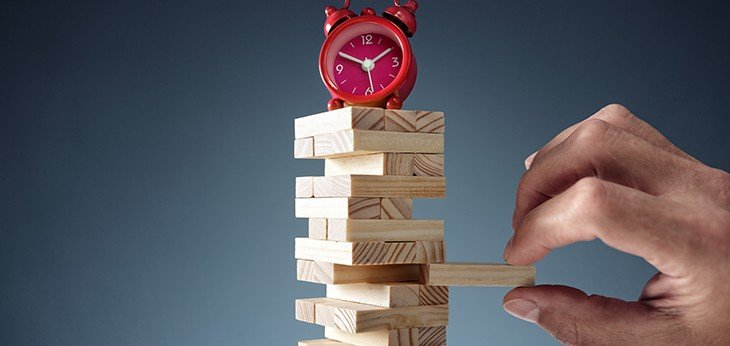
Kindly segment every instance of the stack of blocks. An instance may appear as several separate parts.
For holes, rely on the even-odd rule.
[[[413,346],[445,345],[449,310],[449,285],[473,285],[506,286],[529,285],[534,284],[534,268],[479,264],[445,263],[444,224],[442,220],[412,220],[413,198],[445,198],[444,155],[444,114],[440,112],[415,111],[360,107],[349,107],[295,119],[295,158],[325,159],[325,175],[321,177],[296,177],[296,218],[309,218],[309,237],[296,239],[297,280],[326,284],[326,298],[298,299],[296,303],[296,318],[301,321],[324,326],[326,339],[303,341],[298,345],[406,345]]]

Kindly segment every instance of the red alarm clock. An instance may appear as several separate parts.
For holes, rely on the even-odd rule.
[[[418,7],[416,0],[410,0],[402,6],[398,0],[394,0],[395,5],[387,8],[379,18],[371,7],[363,9],[359,17],[349,9],[349,0],[345,0],[343,8],[338,9],[332,6],[327,6],[325,12],[327,16],[324,29],[326,37],[319,56],[319,67],[321,76],[332,97],[328,104],[328,111],[352,105],[400,109],[414,86],[417,74],[416,61],[408,39],[416,32],[415,13]]]

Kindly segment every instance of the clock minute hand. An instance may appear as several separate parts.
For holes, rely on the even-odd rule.
[[[357,63],[362,65],[363,63],[363,61],[345,53],[341,52],[337,53],[342,57],[346,59]]]
[[[393,48],[388,48],[372,60],[374,62],[376,62],[390,52]]]

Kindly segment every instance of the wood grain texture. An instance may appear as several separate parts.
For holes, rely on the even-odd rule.
[[[314,136],[314,158],[329,158],[346,156],[363,155],[382,152],[397,153],[425,153],[440,154],[444,152],[444,139],[443,134],[421,133],[411,133],[380,131],[350,130],[336,132]]]
[[[431,286],[405,282],[406,283],[359,284],[327,285],[327,297],[347,301],[384,307],[420,306],[433,305],[441,305],[448,304],[448,287],[444,286]]]
[[[393,264],[434,263],[442,262],[444,258],[444,242],[417,241],[413,242],[343,242],[302,238],[295,238],[295,258],[300,259],[346,265],[370,265]]]
[[[364,220],[342,219],[328,219],[327,228],[327,239],[331,240],[356,242],[373,241],[444,241],[444,222],[441,220]]]
[[[504,286],[508,287],[519,286],[533,286],[535,282],[535,266],[513,266],[506,264],[461,263],[436,263],[432,264],[424,265],[421,270],[422,277],[421,282],[428,285],[459,286]]]
[[[384,113],[385,119],[385,131],[408,132],[416,132],[416,128],[417,116],[418,112],[410,110],[398,110],[386,109]]]
[[[412,199],[408,198],[381,198],[380,219],[394,219],[398,220],[407,219],[411,219],[413,211],[413,203]]]
[[[308,340],[300,341],[298,342],[298,346],[357,346],[351,344],[329,339],[319,339],[315,340]]]
[[[309,198],[314,197],[314,177],[309,176],[305,177],[296,177],[295,182],[295,196],[298,198]]]
[[[345,175],[341,176],[334,176],[314,177],[314,197],[397,197],[420,198],[444,198],[446,193],[446,181],[444,177],[417,176],[385,176],[363,175]]]
[[[413,176],[423,176],[444,177],[444,154],[415,154],[413,157]]]
[[[416,131],[423,133],[444,133],[445,131],[444,112],[419,111],[416,116]]]
[[[296,139],[345,130],[353,129],[372,130],[384,130],[384,110],[380,108],[356,107],[346,107],[341,109],[320,113],[295,119],[295,137]]]
[[[414,175],[414,154],[375,153],[367,155],[342,157],[329,159],[325,159],[325,176],[352,175],[397,175],[410,176]]]
[[[314,158],[314,138],[312,137],[305,138],[299,139],[294,140],[294,158],[303,159]]]
[[[308,237],[312,239],[328,239],[328,219],[320,218],[310,218],[308,221]]]
[[[316,303],[322,302],[326,302],[326,299],[322,298],[312,298],[314,299],[298,300],[295,301],[295,317],[297,320],[309,323],[315,323],[315,307]]]
[[[326,298],[327,302],[322,302],[319,297],[312,299],[299,299],[303,300],[314,300],[315,310],[315,324],[333,328],[352,333],[356,333],[379,330],[387,330],[420,327],[427,327],[446,326],[448,322],[448,305],[422,306],[387,308]]]
[[[331,339],[350,343],[356,345],[381,346],[442,346],[446,345],[446,327],[426,327],[390,330],[355,333],[345,332],[335,328],[325,327],[325,336]]]
[[[382,200],[378,198],[299,198],[295,200],[295,216],[298,218],[339,218],[362,219],[379,219],[381,216],[381,204]]]
[[[367,266],[349,266],[323,262],[318,262],[306,260],[297,260],[297,280],[322,284],[374,283],[411,282],[419,280],[420,268],[419,264],[389,265]]]

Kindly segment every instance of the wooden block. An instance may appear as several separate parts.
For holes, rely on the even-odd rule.
[[[329,327],[325,327],[325,336],[329,338],[358,345],[379,346],[441,346],[446,345],[446,327],[426,327],[390,330],[355,333],[345,332],[335,328]]]
[[[419,280],[420,266],[416,264],[392,265],[364,266],[347,266],[343,265],[305,260],[297,260],[297,280],[322,284],[374,283],[395,282],[411,282]]]
[[[380,219],[395,219],[400,220],[407,219],[411,219],[413,210],[413,206],[412,199],[408,198],[381,198],[381,202]]]
[[[384,130],[384,110],[380,108],[356,107],[348,107],[344,108],[312,115],[295,119],[295,139],[352,129],[371,130]]]
[[[387,330],[420,327],[429,327],[446,326],[448,322],[448,305],[419,306],[387,308],[326,298],[324,303],[318,298],[314,299],[299,299],[303,300],[314,300],[315,308],[315,323],[327,327],[331,327],[352,333],[356,333],[379,330]]]
[[[346,265],[370,265],[393,264],[432,263],[444,261],[444,243],[427,241],[403,242],[343,242],[302,238],[295,238],[295,258],[300,259]]]
[[[400,153],[425,153],[440,154],[444,152],[444,139],[443,134],[421,133],[410,133],[379,131],[353,130],[336,132],[314,136],[314,158],[327,158],[370,154],[379,152]]]
[[[295,302],[295,316],[297,320],[309,323],[315,323],[315,307],[317,302],[327,302],[322,298],[313,298],[315,299],[297,300]]]
[[[310,177],[297,177],[295,180],[295,194],[297,198],[310,198],[314,196],[313,189],[313,185],[314,177],[308,176]]]
[[[416,132],[417,111],[407,110],[398,110],[386,109],[384,114],[385,118],[385,131],[408,132]]]
[[[342,176],[334,176],[314,177],[314,197],[398,197],[421,198],[441,198],[445,197],[446,181],[444,177],[409,176],[385,176],[363,175],[346,175]]]
[[[414,175],[414,154],[377,153],[375,154],[356,156],[351,156],[328,159],[325,160],[325,176],[350,175],[397,175],[410,176]],[[441,155],[439,154],[427,154],[430,155]]]
[[[444,286],[430,286],[405,282],[407,283],[359,284],[327,285],[327,297],[347,301],[384,307],[391,307],[437,305],[441,305],[448,304],[448,287]]]
[[[329,219],[327,225],[327,239],[331,240],[356,242],[373,241],[444,241],[444,222],[441,220],[364,220],[342,219]]]
[[[414,154],[413,161],[413,176],[423,176],[444,177],[444,154]]]
[[[296,139],[294,142],[294,158],[314,158],[314,137],[308,137],[308,138]]]
[[[421,282],[430,285],[457,286],[533,286],[535,282],[535,266],[513,266],[506,264],[461,263],[435,263],[422,266],[421,272],[422,276]]]
[[[444,117],[444,113],[442,112],[419,111],[416,116],[416,131],[423,133],[444,133],[445,127]]]
[[[327,239],[328,235],[328,220],[323,218],[310,218],[308,222],[308,234],[309,238],[314,239]]]
[[[381,204],[382,200],[378,198],[300,198],[295,200],[295,216],[298,218],[339,218],[362,219],[376,219],[380,218]]]
[[[320,339],[316,340],[308,340],[300,341],[298,342],[298,346],[356,346],[351,344],[345,343],[339,341],[327,339]]]

